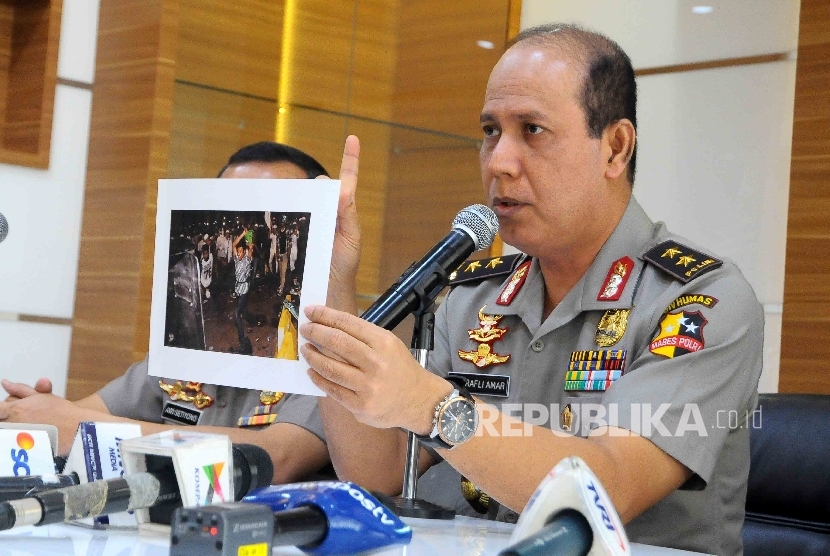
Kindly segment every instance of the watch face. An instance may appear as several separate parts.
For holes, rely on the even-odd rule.
[[[474,406],[470,401],[464,398],[455,398],[445,405],[439,417],[439,432],[441,437],[447,442],[451,444],[458,444],[471,438],[474,434],[476,430],[478,421],[478,416]]]

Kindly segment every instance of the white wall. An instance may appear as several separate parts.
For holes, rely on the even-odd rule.
[[[798,0],[716,0],[691,2],[684,0],[590,0],[582,2],[567,0],[524,0],[522,7],[522,28],[555,21],[577,22],[608,35],[624,47],[636,69],[790,52],[790,60],[638,77],[638,167],[634,193],[652,219],[665,221],[670,229],[737,262],[763,304],[766,316],[764,366],[759,391],[777,391],[780,353],[784,269],[799,6]],[[713,8],[710,14],[696,15],[691,8],[703,5]]]
[[[9,235],[0,245],[0,377],[32,384],[40,375],[53,379],[54,392],[65,394],[72,326],[67,323],[73,314],[88,146],[92,91],[82,86],[93,84],[99,0],[63,0],[58,66],[58,77],[66,81],[56,87],[52,133],[50,166],[46,171],[0,163],[0,211],[9,222]],[[19,321],[19,315],[66,320],[67,324]]]

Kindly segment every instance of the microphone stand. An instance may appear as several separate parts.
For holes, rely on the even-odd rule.
[[[394,510],[400,517],[408,517],[449,520],[455,518],[455,511],[427,501],[416,498],[418,466],[419,468],[420,443],[413,432],[407,430],[407,453],[404,472],[403,489],[401,496],[394,498]],[[413,313],[415,320],[411,345],[411,352],[421,366],[427,368],[429,351],[434,348],[434,326],[435,322],[434,303],[430,302],[428,306],[423,305]]]

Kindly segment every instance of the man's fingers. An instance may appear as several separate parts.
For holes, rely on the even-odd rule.
[[[19,383],[14,383],[4,378],[0,383],[5,390],[13,397],[22,398],[38,393],[35,389],[25,384]]]
[[[335,400],[348,409],[353,406],[357,396],[354,392],[325,378],[312,368],[308,370],[308,375],[314,384],[330,397]]]
[[[304,312],[311,322],[323,325],[325,327],[336,329],[344,332],[349,336],[371,347],[375,345],[378,332],[378,327],[361,319],[357,316],[320,305],[310,305],[304,308]],[[325,341],[326,337],[318,335],[323,331],[304,325],[299,328],[302,336],[316,344],[321,345],[317,340]],[[350,362],[359,366],[366,361],[353,361],[345,357]],[[315,339],[311,338],[308,334],[315,334]],[[347,354],[337,352],[343,357]],[[332,346],[321,346],[328,349]]]
[[[345,144],[339,178],[346,187],[344,189],[351,193],[351,197],[353,198],[356,187],[358,175],[360,147],[358,137],[351,135],[347,137]]]
[[[308,364],[320,375],[327,380],[335,384],[354,392],[359,389],[360,375],[362,373],[353,366],[325,355],[312,344],[306,344],[301,347],[303,356]]]
[[[52,394],[53,386],[51,382],[48,378],[43,377],[43,378],[38,379],[33,388],[39,393]]]

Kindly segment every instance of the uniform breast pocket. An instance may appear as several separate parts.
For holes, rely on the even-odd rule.
[[[600,404],[603,392],[566,392],[559,416],[559,431],[573,436],[586,437],[594,429],[608,424],[605,407]]]

